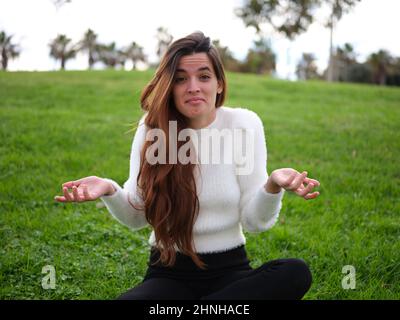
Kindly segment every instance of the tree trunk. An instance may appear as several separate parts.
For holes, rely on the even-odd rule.
[[[288,68],[287,74],[286,77],[287,80],[290,80],[291,76],[291,72],[290,67],[291,58],[290,56],[292,40],[289,40],[289,45],[286,51],[286,64]]]
[[[89,70],[93,70],[92,69],[94,63],[94,59],[93,56],[91,52],[89,52],[89,57],[88,62],[89,66]]]
[[[380,65],[378,71],[378,81],[379,85],[385,85],[386,83],[386,68],[382,65]]]
[[[334,26],[333,19],[333,15],[332,13],[330,24],[330,43],[329,60],[328,65],[327,80],[328,82],[332,82],[333,80],[333,74],[334,68],[333,63],[333,24]]]
[[[2,52],[2,70],[7,70],[8,62],[8,58],[6,52],[5,54],[5,49],[3,49]]]

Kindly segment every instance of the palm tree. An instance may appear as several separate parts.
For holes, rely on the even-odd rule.
[[[6,31],[1,31],[0,34],[0,45],[1,59],[2,69],[5,70],[7,69],[9,59],[12,59],[18,57],[20,53],[20,48],[19,50],[18,45],[11,43],[11,42],[13,35],[7,36],[5,32]]]
[[[247,72],[259,74],[266,74],[270,75],[276,68],[276,56],[271,47],[270,43],[267,39],[261,38],[260,40],[254,41],[254,48],[248,50],[248,52],[244,64],[242,68],[243,72]]]
[[[330,16],[325,26],[329,28],[330,32],[330,40],[329,57],[327,73],[327,81],[331,82],[334,81],[334,58],[333,37],[333,33],[335,28],[337,24],[344,14],[349,12],[356,4],[362,0],[326,0],[327,3],[331,10]]]
[[[354,50],[353,46],[349,43],[345,43],[343,47],[339,46],[335,48],[334,54],[330,55],[330,63],[324,73],[324,77],[328,78],[332,81],[348,82],[352,76],[351,73],[355,70],[353,69],[359,67],[354,67],[357,63],[357,54]]]
[[[157,33],[156,37],[158,42],[157,45],[157,55],[161,61],[161,58],[166,51],[170,43],[172,42],[173,38],[171,34],[170,35],[168,31],[166,28],[160,27],[157,29]]]
[[[79,43],[79,50],[82,51],[87,52],[88,56],[88,66],[90,70],[91,70],[94,64],[98,59],[97,44],[97,35],[93,30],[89,29],[88,29]]]
[[[68,60],[75,57],[77,52],[77,47],[71,44],[71,39],[67,38],[66,35],[59,35],[49,44],[50,48],[50,56],[51,56],[56,60],[60,60],[61,62],[61,70],[65,70],[65,65],[67,61]]]
[[[124,59],[123,55],[120,50],[116,49],[116,44],[117,43],[113,42],[108,45],[102,44],[97,45],[99,54],[99,60],[104,63],[107,67],[111,68],[115,68],[118,64],[123,66],[125,62]]]
[[[380,50],[376,53],[373,53],[368,57],[367,62],[372,68],[373,78],[373,82],[381,85],[385,85],[386,83],[386,79],[388,74],[388,70],[392,64],[393,62],[393,58],[390,54],[390,53],[385,50]]]
[[[135,71],[137,62],[142,61],[142,62],[146,62],[147,59],[146,56],[143,51],[143,47],[139,46],[136,42],[132,42],[124,52],[125,56],[127,60],[131,60],[133,64],[132,69],[133,71],[134,69]]]
[[[222,46],[219,40],[213,40],[212,42],[214,47],[216,48],[219,53],[220,56],[223,64],[226,70],[231,71],[237,72],[240,71],[240,62],[235,59],[232,52],[231,52],[227,46]]]
[[[296,73],[299,79],[309,80],[310,79],[315,79],[319,78],[317,67],[315,63],[316,58],[313,54],[309,53],[304,53],[303,52],[301,61],[298,64],[296,68]]]
[[[334,81],[349,81],[350,75],[350,70],[351,66],[357,63],[356,58],[357,54],[356,54],[352,45],[346,42],[342,48],[337,46],[336,53],[332,58],[332,64],[331,68],[333,69],[332,73],[333,73],[331,80]]]

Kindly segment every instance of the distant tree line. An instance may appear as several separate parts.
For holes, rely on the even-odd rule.
[[[296,73],[298,78],[303,80],[316,79],[326,79],[328,72],[331,72],[332,81],[343,82],[372,83],[371,84],[400,86],[400,57],[395,57],[385,50],[380,50],[369,55],[363,63],[357,60],[357,54],[351,44],[347,43],[342,47],[337,47],[334,52],[331,58],[331,64],[321,75],[318,71],[315,63],[316,57],[310,53],[303,53],[302,60],[297,64]]]
[[[72,43],[72,40],[65,35],[61,34],[51,41],[49,45],[50,49],[50,56],[60,62],[60,67],[63,71],[68,60],[75,58],[77,53],[80,52],[87,54],[88,60],[88,69],[92,69],[97,62],[102,62],[107,68],[115,68],[119,66],[124,68],[127,61],[132,61],[132,69],[136,69],[136,66],[139,61],[146,62],[147,58],[143,51],[143,49],[138,43],[134,42],[123,48],[118,48],[115,42],[113,42],[106,44],[98,42],[98,35],[93,30],[88,29],[78,43]]]
[[[79,51],[86,53],[88,57],[88,68],[91,69],[95,63],[100,62],[108,68],[115,68],[119,67],[124,68],[127,61],[132,61],[132,69],[136,69],[137,62],[142,62],[152,67],[156,67],[158,63],[150,64],[144,52],[142,47],[135,42],[124,48],[118,48],[114,42],[107,44],[102,44],[98,42],[97,35],[93,30],[89,29],[78,43],[74,44],[71,41],[66,35],[58,35],[50,44],[50,54],[54,59],[59,60],[61,69],[65,69],[66,61],[74,58]],[[254,42],[254,47],[248,50],[247,56],[243,62],[236,59],[228,48],[221,45],[219,40],[212,41],[220,53],[226,69],[230,71],[263,74],[270,74],[274,72],[276,67],[276,56],[272,50],[270,43],[265,38]],[[159,27],[156,34],[157,42],[156,53],[159,61],[166,50],[172,41],[173,37],[166,28]]]
[[[143,47],[134,41],[126,47],[120,48],[113,42],[106,44],[98,42],[98,36],[92,29],[88,29],[84,34],[81,40],[74,44],[67,35],[61,34],[57,35],[49,44],[50,52],[50,56],[60,63],[60,69],[65,70],[68,61],[75,58],[79,52],[86,54],[88,59],[88,69],[92,69],[97,62],[101,63],[106,67],[110,68],[125,67],[126,62],[132,61],[132,69],[136,69],[138,63],[141,62],[156,68],[158,63],[149,64],[147,55],[143,52]],[[213,43],[219,51],[224,64],[227,70],[239,72],[248,72],[260,74],[270,74],[275,70],[276,64],[276,56],[272,51],[270,43],[266,39],[262,39],[254,42],[254,47],[248,50],[247,56],[243,62],[236,59],[228,48],[221,45],[219,40],[215,40]],[[4,31],[0,33],[0,48],[3,52],[2,57],[3,69],[6,70],[9,59],[15,58],[21,53],[18,45],[11,43],[12,36],[7,36]],[[159,27],[156,34],[157,42],[156,53],[159,61],[173,39],[166,28]]]
[[[316,12],[324,8],[328,9],[329,14],[323,24],[326,27],[330,29],[330,50],[328,68],[326,75],[327,81],[333,81],[332,71],[333,55],[334,51],[333,46],[333,35],[334,29],[341,18],[353,8],[360,0],[243,0],[243,6],[235,9],[236,15],[243,20],[246,27],[254,27],[258,35],[263,32],[263,26],[266,24],[270,26],[274,32],[281,34],[288,39],[292,40],[297,36],[307,31],[309,27],[315,20]]]
[[[243,61],[236,60],[228,47],[221,45],[219,40],[213,41],[213,45],[217,48],[220,54],[221,58],[226,70],[234,72],[248,73],[263,74],[270,75],[274,73],[276,69],[276,64],[277,58],[276,54],[272,50],[270,41],[264,38],[260,38],[262,39],[254,41],[252,48],[248,49],[248,51]]]
[[[296,74],[299,80],[322,79],[327,79],[330,72],[331,81],[371,83],[382,85],[395,85],[400,86],[400,58],[391,56],[389,52],[383,50],[370,54],[365,62],[358,62],[357,54],[351,44],[346,43],[343,47],[338,47],[333,50],[328,67],[324,72],[319,73],[316,63],[316,57],[311,53],[304,53],[296,68]],[[108,68],[120,68],[125,69],[126,62],[131,62],[132,70],[136,69],[139,61],[151,67],[156,67],[158,63],[149,63],[148,58],[143,49],[137,42],[133,41],[126,47],[118,47],[115,42],[105,44],[98,41],[98,36],[93,30],[88,29],[77,43],[73,43],[66,35],[59,35],[51,41],[49,45],[51,57],[60,62],[60,69],[65,70],[67,61],[73,59],[80,52],[87,54],[88,70],[92,69],[97,62]],[[276,70],[277,57],[272,48],[271,43],[267,38],[260,36],[248,50],[243,61],[237,60],[227,46],[223,46],[219,40],[214,40],[213,44],[218,50],[226,70],[234,72],[249,73],[264,75],[274,74]],[[19,45],[12,42],[13,36],[0,31],[0,40],[1,64],[3,70],[7,69],[9,60],[18,57],[21,52]],[[156,53],[159,61],[173,39],[166,28],[159,27],[156,34],[157,42]]]
[[[333,35],[335,27],[344,15],[352,10],[361,0],[244,0],[242,6],[235,9],[236,15],[241,18],[246,27],[254,27],[257,34],[262,35],[264,24],[269,25],[274,32],[284,35],[287,39],[292,40],[297,36],[307,31],[310,25],[315,21],[316,11],[326,8],[329,13],[323,25],[330,29],[330,43],[328,67],[321,76],[318,72],[313,54],[305,52],[296,69],[296,73],[299,79],[325,79],[329,81],[339,81],[373,83],[383,85],[400,85],[400,58],[391,56],[389,52],[382,50],[371,54],[365,62],[361,63],[356,60],[356,55],[351,44],[346,44],[342,47],[333,48]]]

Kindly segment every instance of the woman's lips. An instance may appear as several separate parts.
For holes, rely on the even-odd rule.
[[[194,104],[198,104],[205,101],[204,99],[200,98],[192,98],[188,100],[187,99],[186,103]]]

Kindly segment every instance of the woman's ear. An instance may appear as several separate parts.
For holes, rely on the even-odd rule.
[[[218,86],[217,91],[218,94],[221,94],[223,90],[223,86],[222,83],[218,82]]]

